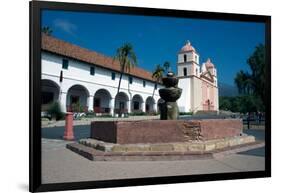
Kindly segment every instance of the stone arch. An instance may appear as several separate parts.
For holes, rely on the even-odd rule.
[[[88,110],[88,103],[89,93],[88,89],[84,86],[79,84],[77,84],[72,86],[68,89],[67,94],[66,107],[67,111],[72,112],[87,112]]]
[[[131,106],[132,112],[143,112],[143,108],[141,107],[145,104],[143,104],[144,102],[142,96],[138,94],[135,94],[132,99],[132,103]]]
[[[95,92],[95,93],[93,101],[94,108],[94,112],[97,113],[110,113],[110,104],[112,97],[109,91],[105,89],[100,89]]]
[[[46,79],[42,79],[41,82],[41,110],[44,111],[47,109],[50,104],[54,102],[59,100],[60,88],[60,87],[57,83],[52,80]]]
[[[128,95],[124,92],[119,92],[115,97],[115,112],[118,113],[128,113],[128,105],[129,99]]]
[[[155,100],[152,98],[154,97],[149,96],[149,98],[148,96],[145,103],[145,107],[146,113],[153,113],[157,110],[154,108]]]

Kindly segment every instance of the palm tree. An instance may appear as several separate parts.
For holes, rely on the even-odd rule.
[[[168,72],[169,69],[170,71],[170,62],[166,61],[163,65],[166,73]]]
[[[42,27],[42,32],[47,35],[50,36],[51,36],[53,31],[49,26],[46,26]]]
[[[244,73],[242,70],[240,71],[236,74],[235,81],[236,86],[237,84],[238,91],[240,94],[244,92]]]
[[[121,82],[124,72],[127,72],[129,75],[130,70],[137,65],[137,58],[133,49],[133,47],[131,44],[127,43],[125,43],[125,44],[118,48],[116,54],[115,58],[114,56],[114,61],[116,58],[119,62],[120,66],[120,75],[118,87],[117,94],[118,94],[120,90]],[[114,107],[115,109],[115,104]],[[128,88],[129,90],[129,87]]]
[[[254,84],[251,76],[248,72],[243,72],[245,71],[241,70],[236,74],[235,81],[236,86],[237,84],[238,92],[241,94],[251,94],[253,92],[253,88]]]
[[[155,85],[152,96],[152,99],[155,93],[155,89],[156,91],[157,85],[158,83],[163,76],[164,69],[162,68],[164,67],[160,67],[162,66],[158,64],[152,75],[153,76],[151,77],[156,79]]]

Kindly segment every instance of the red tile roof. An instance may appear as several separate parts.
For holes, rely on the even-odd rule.
[[[187,41],[185,45],[181,48],[180,53],[185,52],[193,52],[191,51],[196,52],[195,48],[191,45],[190,41]]]
[[[214,68],[214,64],[211,62],[210,58],[208,58],[205,64],[206,66],[206,68]]]
[[[61,40],[44,34],[42,32],[42,50],[68,57],[82,61],[91,64],[99,66],[105,68],[120,72],[120,65],[118,60],[113,60],[113,58],[104,55],[78,46]],[[129,74],[140,78],[152,81],[156,81],[152,78],[152,73],[149,72],[143,69],[138,67],[134,67],[133,69],[132,67]]]

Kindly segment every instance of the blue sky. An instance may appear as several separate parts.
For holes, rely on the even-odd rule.
[[[212,62],[216,65],[218,73],[218,80],[221,82],[234,85],[234,78],[236,73],[240,70],[249,70],[246,60],[251,54],[256,46],[260,43],[264,44],[265,39],[265,26],[263,23],[245,22],[240,22],[216,20],[188,19],[182,18],[143,16],[81,12],[72,12],[44,10],[42,13],[42,26],[50,26],[53,31],[53,36],[69,42],[101,53],[110,56],[114,56],[118,47],[127,42],[132,44],[137,55],[138,61],[138,66],[150,71],[154,69],[157,64],[162,64],[166,61],[170,62],[174,71],[176,71],[177,53],[188,39],[200,55],[200,64],[206,61],[207,58],[211,58]]]

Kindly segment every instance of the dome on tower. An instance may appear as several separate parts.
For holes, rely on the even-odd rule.
[[[187,41],[185,45],[182,47],[180,52],[188,52],[192,51],[196,52],[195,48],[191,45],[190,41]]]
[[[211,61],[209,57],[205,63],[205,65],[207,69],[210,68],[214,68],[214,65]]]

